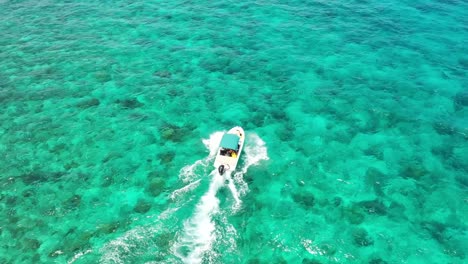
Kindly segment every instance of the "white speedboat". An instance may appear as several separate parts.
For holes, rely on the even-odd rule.
[[[224,134],[221,140],[220,144],[215,160],[214,164],[215,168],[218,168],[218,172],[222,175],[229,170],[234,171],[238,163],[241,152],[243,148],[245,137],[244,130],[240,127],[234,127]]]

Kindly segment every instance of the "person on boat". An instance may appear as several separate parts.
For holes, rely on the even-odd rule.
[[[235,157],[237,157],[237,153],[234,151],[231,152],[231,157],[237,158]]]

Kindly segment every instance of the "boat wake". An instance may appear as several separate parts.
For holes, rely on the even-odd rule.
[[[256,165],[263,160],[268,160],[269,158],[267,153],[267,149],[265,143],[259,136],[255,134],[251,134],[247,140],[248,143],[245,148],[244,153],[244,158],[245,156],[244,162],[239,171],[234,174],[233,178],[236,184],[240,187],[239,191],[242,196],[246,194],[248,190],[248,184],[244,181],[243,177],[247,172],[249,167]]]
[[[232,174],[229,170],[222,176],[213,167],[213,163],[223,132],[215,132],[202,141],[210,152],[207,157],[182,168],[179,173],[179,179],[183,183],[182,187],[172,192],[169,197],[173,203],[164,211],[159,214],[140,219],[141,224],[135,223],[135,227],[129,230],[119,237],[104,244],[100,249],[100,263],[135,263],[155,258],[176,263],[180,262],[193,264],[200,263],[217,263],[221,253],[236,252],[237,229],[229,222],[229,217],[242,209],[242,198],[248,191],[248,185],[243,178],[249,167],[268,159],[265,143],[255,134],[247,135],[246,144],[238,167],[238,171]],[[218,197],[222,189],[229,190],[226,205]],[[146,222],[149,217],[155,219],[150,223]],[[184,218],[185,214],[191,212],[190,217]],[[203,192],[199,192],[204,188],[208,189]]]
[[[248,186],[243,177],[250,166],[257,164],[261,161],[268,159],[267,150],[264,142],[256,134],[250,134],[246,141],[246,145],[239,171],[232,176],[230,170],[221,176],[215,168],[209,175],[210,183],[208,189],[203,195],[195,206],[194,212],[190,218],[184,222],[182,232],[180,232],[172,249],[173,253],[181,260],[185,263],[192,264],[200,263],[205,260],[212,264],[219,257],[217,252],[213,248],[214,245],[224,245],[229,247],[230,251],[234,251],[236,247],[237,230],[228,221],[227,216],[234,214],[241,209],[242,202],[241,197],[245,195],[248,191]],[[200,160],[191,165],[185,167],[181,170],[182,180],[191,183],[173,193],[177,193],[194,183],[198,184],[200,179],[196,174],[197,167],[207,164],[211,166],[210,162],[216,154],[216,151],[223,133],[221,132],[216,132],[209,137],[211,138],[203,143],[210,149],[210,156],[205,160]],[[218,191],[223,187],[227,187],[232,194],[233,202],[230,211],[220,207],[220,201],[217,196]]]
[[[200,179],[200,176],[207,172],[207,168],[211,168],[211,163],[216,155],[221,139],[224,133],[222,132],[216,132],[212,133],[208,139],[203,139],[202,141],[205,146],[209,151],[209,155],[203,159],[195,161],[193,164],[188,165],[184,167],[180,170],[179,177],[183,183],[192,183],[192,182]]]
[[[215,169],[210,175],[212,178],[208,191],[201,197],[200,202],[196,205],[195,212],[189,220],[185,221],[183,234],[175,246],[175,254],[186,263],[201,263],[204,252],[209,251],[212,247],[212,243],[216,240],[215,229],[216,229],[215,224],[212,218],[214,214],[219,213],[219,204],[220,202],[216,195],[218,191],[224,184],[224,177],[221,177]]]

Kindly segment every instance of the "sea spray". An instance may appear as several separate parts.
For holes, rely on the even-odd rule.
[[[136,259],[146,254],[170,257],[173,254],[185,263],[201,263],[203,259],[213,260],[221,257],[216,254],[219,245],[230,252],[236,252],[237,229],[229,222],[229,216],[240,211],[242,203],[242,198],[248,190],[247,183],[243,180],[243,176],[251,166],[268,159],[266,144],[258,135],[248,132],[246,143],[237,172],[227,171],[222,177],[215,168],[210,174],[206,173],[212,166],[212,161],[216,155],[223,132],[216,132],[211,134],[209,138],[202,141],[210,152],[208,156],[182,168],[179,173],[179,178],[185,185],[173,191],[169,197],[174,203],[159,215],[151,225],[137,226],[119,237],[106,243],[100,251],[101,257],[101,263],[126,263],[131,260]],[[193,192],[198,188],[206,185],[201,183],[208,179],[209,183],[208,189],[195,205],[193,214],[183,222],[180,230],[173,229],[178,218],[178,211],[188,209],[187,207],[193,199],[197,199]],[[170,243],[171,252],[164,251],[152,242],[152,238],[165,232],[176,234]],[[220,200],[216,197],[219,190],[226,186],[232,195],[233,199],[231,210],[227,208],[220,208]],[[148,249],[154,249],[153,253],[145,251]],[[190,197],[185,194],[192,193]]]
[[[211,134],[208,139],[203,139],[202,141],[205,146],[209,151],[209,155],[203,159],[196,161],[192,164],[185,166],[180,170],[179,177],[184,183],[190,182],[194,180],[197,180],[201,173],[198,173],[200,169],[205,169],[209,166],[209,162],[214,158],[219,147],[220,142],[222,137],[224,133],[219,131]]]
[[[236,187],[233,180],[231,178],[231,172],[229,172],[224,175],[227,175],[227,185],[230,190],[235,202],[232,207],[233,211],[236,211],[240,209],[241,203],[239,192]]]
[[[195,181],[188,184],[183,187],[176,190],[172,192],[170,196],[171,200],[174,200],[186,193],[190,191],[192,191],[196,188],[197,188],[200,183],[201,179],[199,179]]]
[[[193,164],[188,165],[184,167],[180,170],[179,177],[184,183],[190,182],[194,179],[193,178],[197,176],[196,170],[200,167],[206,166],[206,157],[205,159],[199,160],[198,160]]]
[[[92,252],[92,250],[88,249],[89,250],[81,251],[79,252],[74,255],[72,259],[67,262],[67,264],[71,264],[78,260],[79,259],[83,256]]]
[[[210,135],[209,139],[203,139],[202,141],[207,148],[208,148],[210,152],[209,157],[212,158],[217,154],[217,151],[219,147],[219,145],[224,134],[224,132],[223,132],[217,131],[219,132],[215,132]]]
[[[266,144],[258,135],[253,133],[247,134],[246,145],[244,150],[243,157],[244,162],[240,168],[240,170],[234,173],[233,178],[234,182],[239,186],[239,195],[241,196],[245,195],[248,190],[248,184],[244,181],[243,176],[248,170],[250,166],[258,164],[260,161],[269,159]]]
[[[155,227],[143,226],[138,226],[126,232],[119,237],[110,241],[103,246],[100,250],[101,256],[100,263],[127,263],[128,260],[137,255],[141,255],[145,253],[144,249],[148,247],[148,243],[150,243],[150,239],[156,231]]]
[[[215,170],[210,174],[211,180],[208,191],[201,197],[200,201],[196,206],[194,215],[184,223],[184,230],[182,236],[175,246],[175,254],[181,258],[186,263],[201,263],[203,255],[207,251],[211,250],[213,242],[216,240],[215,229],[215,224],[213,221],[212,216],[219,211],[219,199],[216,197],[217,191],[223,186],[225,178],[218,174],[217,170]]]
[[[193,190],[198,186],[201,180],[201,175],[204,175],[204,171],[211,166],[210,162],[215,156],[219,147],[220,142],[222,137],[224,133],[219,131],[211,134],[209,138],[201,140],[209,151],[209,155],[203,159],[197,160],[193,164],[187,165],[182,168],[179,173],[179,177],[183,182],[188,184],[172,192],[170,198],[173,200],[181,195]]]
[[[226,186],[230,191],[234,200],[231,213],[235,213],[239,211],[242,203],[241,196],[245,195],[248,189],[248,185],[243,179],[243,175],[247,172],[249,167],[257,164],[263,160],[268,160],[267,149],[263,140],[257,134],[249,134],[244,151],[241,155],[240,171],[236,172],[232,177],[232,171],[227,171],[222,177],[215,168],[209,175],[211,181],[208,189],[195,207],[194,215],[184,222],[184,230],[174,246],[174,253],[185,263],[194,264],[201,263],[204,258],[217,258],[212,247],[216,244],[230,244],[230,250],[234,250],[236,246],[235,239],[237,235],[237,231],[228,221],[225,210],[219,207],[220,201],[216,196],[219,189]],[[211,135],[209,140],[204,140],[205,145],[210,149],[210,157],[214,157],[218,148],[222,133],[216,132]],[[194,171],[193,166],[189,166],[182,171],[184,175],[188,175]],[[217,227],[213,217],[216,215],[221,215],[218,224],[222,224],[222,227]],[[192,176],[191,179],[198,178]],[[226,232],[221,232],[222,228]]]
[[[214,157],[218,146],[224,132],[213,132],[208,139],[203,139],[203,143],[209,151],[209,155],[205,158],[194,162],[194,163],[183,167],[179,173],[179,177],[186,185],[172,192],[170,196],[171,200],[181,201],[173,205],[177,207],[170,207],[159,215],[158,220],[153,226],[138,226],[119,237],[106,243],[100,250],[101,256],[100,263],[125,263],[128,259],[148,252],[136,250],[141,247],[145,248],[149,247],[149,239],[160,231],[157,231],[165,226],[164,221],[170,221],[171,217],[180,209],[180,202],[184,203],[189,202],[184,198],[184,194],[192,191],[200,185],[202,173],[208,168],[212,166],[210,162]],[[222,177],[218,177],[221,182],[215,182],[212,187],[215,194],[222,183]],[[219,207],[215,203],[213,208]]]

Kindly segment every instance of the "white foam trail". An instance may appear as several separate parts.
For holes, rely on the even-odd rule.
[[[269,159],[267,152],[267,148],[264,141],[256,134],[251,134],[247,135],[246,145],[244,149],[244,162],[240,170],[234,174],[233,179],[235,183],[239,186],[239,195],[241,196],[245,195],[248,191],[248,187],[247,183],[243,179],[243,175],[247,172],[249,167],[253,165],[257,165],[260,161]]]
[[[173,244],[173,248],[179,249],[183,246],[187,246],[192,249],[187,257],[180,257],[187,263],[200,263],[203,253],[211,249],[212,245],[216,238],[215,233],[215,225],[211,216],[219,211],[219,201],[216,197],[216,193],[224,183],[224,178],[219,175],[216,170],[210,174],[211,182],[208,190],[197,205],[193,217],[184,223],[184,237],[180,240]],[[150,241],[148,238],[152,237],[154,233],[157,233],[156,224],[152,227],[140,226],[128,231],[123,235],[105,244],[100,250],[101,256],[100,263],[126,263],[127,258],[138,253],[137,247],[141,248],[145,248]],[[201,181],[201,177],[206,174],[200,172],[206,172],[205,169],[212,166],[211,161],[215,156],[224,132],[213,132],[208,139],[202,139],[203,143],[209,151],[209,155],[205,158],[184,167],[180,170],[179,177],[187,185],[177,190],[173,191],[170,198],[174,200],[193,190],[199,186]],[[175,208],[169,208],[159,215],[158,222],[162,220],[166,220],[177,211],[180,207]],[[77,255],[78,258],[83,255]]]
[[[179,197],[179,196],[184,194],[196,188],[199,184],[201,180],[202,179],[199,179],[183,187],[172,192],[170,197],[172,201],[173,200],[174,200]]]
[[[100,251],[102,254],[100,261],[100,263],[125,263],[125,257],[127,256],[134,255],[137,248],[147,243],[147,239],[152,233],[156,231],[151,228],[147,229],[143,227],[138,227],[126,232],[124,235],[111,241],[104,246]]]
[[[253,165],[257,165],[260,161],[269,159],[267,152],[267,148],[264,141],[256,134],[249,134],[247,138],[247,143],[245,147],[245,156],[246,162],[245,160],[244,165],[241,170],[243,173],[247,172],[248,168]]]
[[[158,219],[164,220],[169,218],[174,213],[180,209],[180,207],[175,207],[177,208],[171,208],[167,209],[159,215]]]
[[[222,216],[217,218],[217,220],[220,224],[217,227],[216,233],[218,237],[223,238],[217,240],[215,246],[223,246],[223,253],[232,253],[236,251],[237,247],[237,242],[238,236],[237,231],[233,225],[229,223],[227,215]],[[210,252],[208,255],[209,258],[213,259],[217,257],[219,253],[215,254],[214,252]],[[220,263],[220,261],[215,259],[215,260],[208,263]]]
[[[84,255],[85,255],[92,252],[92,250],[87,250],[83,252],[79,252],[76,254],[74,256],[71,260],[66,263],[71,264],[73,263],[77,260]]]
[[[232,180],[229,180],[228,186],[236,202],[232,207],[232,211],[235,213],[238,212],[241,207],[241,201],[240,197],[245,195],[248,191],[248,184],[244,181],[243,176],[248,170],[250,166],[258,164],[260,161],[269,159],[266,148],[265,143],[258,135],[254,134],[248,134],[244,151],[244,162],[240,170],[233,175]],[[236,189],[236,185],[240,187]]]
[[[206,163],[205,160],[197,160],[194,164],[188,165],[184,167],[180,170],[179,177],[184,183],[190,182],[192,180],[197,176],[195,172],[195,170],[201,165],[205,165],[206,167]]]
[[[240,197],[248,191],[248,184],[243,180],[243,176],[247,171],[250,166],[258,164],[261,160],[268,160],[267,149],[263,140],[255,134],[249,134],[244,151],[243,164],[240,171],[235,174],[231,179],[231,171],[226,172],[225,177],[219,175],[216,169],[210,173],[211,180],[210,185],[208,190],[201,198],[195,209],[193,216],[184,223],[184,230],[176,243],[174,244],[173,251],[184,263],[191,264],[201,263],[204,254],[212,249],[213,245],[217,238],[223,235],[217,228],[213,220],[213,216],[220,212],[219,203],[220,202],[216,195],[219,189],[223,186],[225,181],[232,194],[235,201],[232,208],[234,213],[241,207],[242,201]],[[210,157],[215,157],[223,132],[216,132],[211,135],[209,140],[204,140],[205,145],[210,149]],[[235,237],[237,233],[234,227],[227,222],[226,216],[223,216],[223,226],[226,226],[228,236],[226,238],[232,246],[231,250],[235,249]],[[240,186],[239,191],[236,185]]]
[[[236,249],[237,245],[236,239],[237,237],[237,231],[232,224],[229,224],[225,216],[223,219],[223,223],[225,223],[226,227],[226,232],[228,236],[228,242],[230,246],[229,249],[230,251],[234,251]]]
[[[237,211],[240,209],[242,201],[241,201],[239,197],[240,197],[239,192],[236,187],[233,180],[231,178],[231,173],[226,173],[226,177],[228,181],[228,186],[235,201],[235,202],[232,207],[233,211]]]
[[[223,187],[224,178],[219,175],[215,169],[210,175],[212,180],[209,187],[208,191],[201,197],[200,201],[196,206],[194,215],[184,223],[184,228],[183,235],[174,246],[176,255],[182,259],[184,263],[192,264],[201,263],[202,261],[203,254],[212,248],[212,244],[216,240],[215,225],[212,219],[213,215],[219,212],[219,200],[216,196],[217,192],[222,185]],[[182,255],[180,251],[186,247],[190,249],[187,256]]]
[[[231,177],[229,170],[222,178],[214,169],[210,174],[210,183],[208,191],[202,197],[196,206],[193,216],[184,222],[184,228],[172,246],[172,252],[185,263],[193,264],[201,263],[206,252],[210,254],[209,258],[216,257],[214,252],[211,252],[215,242],[229,245],[229,250],[233,252],[236,248],[237,231],[228,221],[227,216],[222,213],[219,207],[220,201],[216,196],[219,189],[224,186],[224,181],[228,180],[227,186],[232,194],[235,201],[232,208],[235,213],[243,203],[241,198],[248,190],[248,185],[243,179],[243,175],[247,172],[249,167],[257,164],[263,160],[268,160],[267,149],[263,140],[255,134],[249,133],[247,137],[243,153],[241,157],[240,170]],[[120,237],[106,243],[100,251],[101,255],[100,263],[125,263],[128,258],[149,247],[151,242],[148,238],[152,237],[161,228],[155,229],[163,221],[167,221],[180,207],[168,209],[159,215],[158,220],[150,226],[141,226],[130,230]],[[199,186],[202,178],[206,173],[206,169],[212,166],[211,162],[215,155],[224,132],[215,132],[203,141],[210,153],[206,158],[197,161],[181,169],[179,177],[186,185],[171,194],[171,198],[180,200],[183,195],[193,190]],[[213,216],[221,212],[221,221],[218,229],[213,220]],[[77,254],[77,258],[82,256]]]
[[[215,157],[222,137],[225,132],[213,132],[208,139],[203,139],[202,141],[205,146],[209,151],[209,156],[201,160],[197,160],[194,164],[188,165],[182,168],[179,173],[179,178],[185,183],[190,182],[198,177],[199,177],[200,173],[197,173],[197,169],[201,167],[206,168],[210,161]]]
[[[209,157],[213,158],[216,154],[223,135],[224,135],[224,132],[218,131],[219,132],[215,132],[210,135],[209,139],[203,139],[202,141],[207,148],[208,148],[210,152]]]
[[[162,230],[161,224],[162,220],[166,220],[175,212],[180,208],[168,208],[158,216],[156,221],[150,225],[138,226],[129,230],[119,237],[108,242],[98,251],[102,254],[99,263],[107,264],[124,263],[129,263],[128,259],[135,255],[144,254],[144,250],[152,245],[153,245],[152,239],[156,233]]]

